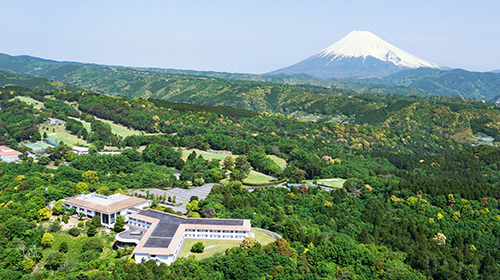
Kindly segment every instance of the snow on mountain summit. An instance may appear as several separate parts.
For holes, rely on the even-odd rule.
[[[369,55],[382,61],[392,62],[394,64],[401,67],[414,68],[426,67],[429,68],[441,68],[441,66],[424,60],[402,50],[383,40],[374,34],[368,31],[353,31],[329,47],[317,53],[314,57],[319,57],[325,59],[330,59],[330,62],[347,58],[357,58],[361,57],[366,59]]]
[[[274,75],[278,74],[291,75],[306,75],[321,79],[340,78],[381,78],[405,70],[420,68],[425,68],[442,69],[439,65],[424,60],[406,52],[396,47],[385,41],[368,31],[353,31],[329,47],[293,65],[273,71],[268,74]]]

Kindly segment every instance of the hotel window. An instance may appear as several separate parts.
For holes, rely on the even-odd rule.
[[[233,231],[231,230],[223,230],[223,233],[233,233]]]

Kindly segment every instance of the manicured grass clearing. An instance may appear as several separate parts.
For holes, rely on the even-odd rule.
[[[204,159],[208,160],[215,159],[223,161],[227,156],[232,156],[234,160],[235,156],[233,156],[231,152],[227,151],[216,151],[212,152],[204,151],[197,149],[190,149],[182,148],[182,158],[186,160],[189,155],[194,151],[195,151],[198,156],[202,155]]]
[[[271,182],[274,178],[265,174],[258,172],[254,170],[251,170],[248,177],[245,180],[244,178],[244,183],[256,184],[265,183]]]
[[[210,246],[219,245],[215,247],[210,249],[205,249],[203,253],[191,253],[191,255],[195,255],[196,259],[200,259],[212,256],[216,253],[224,253],[227,248],[238,246],[242,242],[237,240],[214,240],[186,239],[184,246],[179,256],[184,257],[191,249],[194,244],[200,241],[207,247]]]
[[[18,96],[14,98],[17,99],[19,99],[21,101],[31,105],[35,107],[42,108],[44,108],[44,103],[36,100],[32,98],[24,96]]]
[[[274,161],[278,166],[282,167],[286,165],[287,164],[286,160],[285,160],[274,155],[268,155],[268,157]]]
[[[52,136],[58,139],[58,141],[62,141],[66,144],[70,146],[73,146],[76,142],[78,146],[79,145],[87,145],[86,141],[77,137],[77,136],[70,134],[69,133],[65,131],[65,125],[60,125],[56,126],[41,126],[38,131],[43,135],[44,131],[45,132],[50,136]],[[48,131],[44,128],[48,127]],[[55,130],[55,132],[52,131]]]
[[[337,178],[332,178],[330,179],[319,179],[315,181],[319,182],[317,183],[328,187],[337,188],[342,188],[345,181],[345,179]],[[305,180],[305,183],[310,183],[312,184],[315,180]]]
[[[203,253],[192,253],[189,255],[194,255],[196,259],[200,260],[204,258],[210,257],[217,253],[223,253],[229,248],[237,246],[241,243],[241,241],[231,240],[216,240],[194,239],[186,239],[184,246],[179,256],[184,257],[190,250],[193,245],[198,242],[202,242],[206,247],[215,245],[219,245],[209,249],[205,249]],[[255,239],[263,245],[276,241],[273,237],[265,233],[260,231],[252,230],[255,235]]]
[[[130,129],[122,125],[116,124],[114,122],[96,117],[94,116],[97,120],[104,122],[110,125],[112,132],[116,134],[125,138],[126,137],[132,135],[141,135],[142,133],[141,131],[133,130],[135,129]],[[91,124],[90,123],[80,119],[71,117],[69,117],[75,120],[80,121],[88,131],[88,132],[92,132],[90,128]]]
[[[264,232],[256,230],[252,230],[252,231],[255,235],[255,238],[260,244],[265,245],[266,245],[275,241],[276,239],[270,235]]]

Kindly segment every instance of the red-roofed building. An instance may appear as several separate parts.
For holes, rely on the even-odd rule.
[[[15,161],[19,159],[19,155],[23,154],[22,153],[5,146],[0,146],[0,160],[7,162],[11,162]]]

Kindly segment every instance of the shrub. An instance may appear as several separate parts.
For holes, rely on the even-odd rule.
[[[116,233],[123,231],[124,229],[125,221],[125,217],[120,215],[117,215],[114,228],[113,229]]]
[[[68,215],[63,215],[62,217],[62,221],[66,224],[68,224],[69,220],[69,219]]]
[[[96,228],[101,226],[102,225],[101,222],[101,217],[97,215],[95,216],[93,216],[92,219],[92,226],[93,224]]]
[[[84,244],[82,248],[82,252],[91,251],[95,251],[101,253],[103,250],[104,246],[102,241],[98,238],[91,238]]]
[[[87,235],[90,237],[92,237],[96,235],[97,233],[96,227],[95,226],[91,224],[88,229],[87,231]]]
[[[81,221],[79,222],[78,223],[78,227],[84,228],[82,227],[84,227],[84,223]]]
[[[190,251],[194,253],[201,253],[203,252],[205,247],[203,243],[202,242],[199,242],[195,243],[192,247]]]
[[[76,237],[81,233],[80,229],[78,228],[72,228],[68,230],[68,233],[73,236]]]
[[[54,221],[50,223],[49,228],[49,232],[53,233],[56,232],[60,231],[61,230],[61,226],[59,222],[55,221]]]
[[[52,245],[54,241],[54,236],[52,234],[48,233],[44,233],[42,238],[42,242],[41,242],[43,247],[48,247],[52,246]]]
[[[68,250],[68,244],[64,241],[60,244],[59,249],[58,251],[62,253],[66,253]]]

